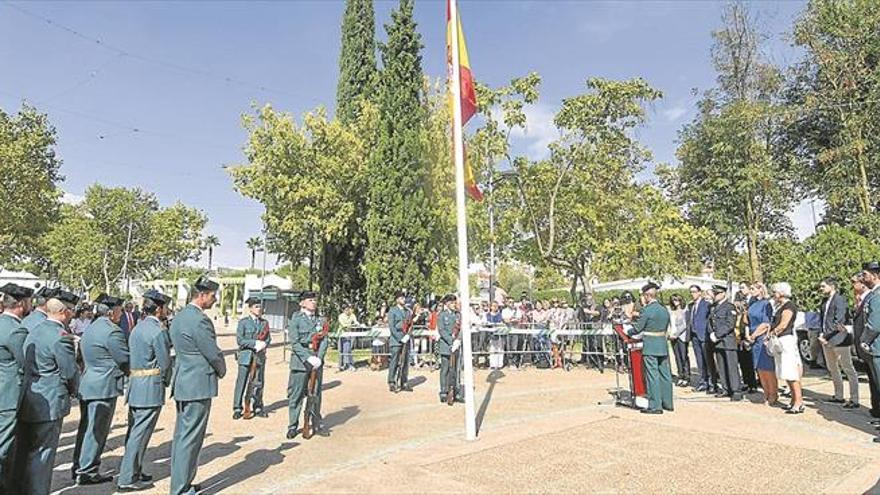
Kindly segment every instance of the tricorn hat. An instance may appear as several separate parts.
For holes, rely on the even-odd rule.
[[[202,292],[216,292],[219,288],[219,284],[216,282],[211,280],[206,276],[201,276],[194,282],[194,287],[197,291]]]
[[[20,301],[22,300],[32,298],[34,290],[26,287],[19,286],[13,283],[8,283],[0,288],[0,293],[5,294],[10,297],[16,301]]]

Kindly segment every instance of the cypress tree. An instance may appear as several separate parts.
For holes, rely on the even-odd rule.
[[[367,217],[367,244],[364,270],[367,282],[368,303],[372,308],[382,300],[389,300],[395,290],[406,289],[421,295],[429,276],[430,226],[432,215],[424,190],[427,174],[421,140],[426,118],[423,97],[424,84],[420,52],[422,45],[413,16],[413,0],[400,0],[398,9],[392,13],[392,22],[385,25],[388,42],[380,45],[383,67],[380,73],[377,101],[379,111],[378,140],[370,167],[369,211]]]
[[[339,120],[345,123],[351,123],[357,115],[360,98],[370,99],[373,95],[376,82],[375,35],[375,21],[373,0],[347,0],[342,26],[342,36],[339,63],[339,76],[337,86],[336,115]]]

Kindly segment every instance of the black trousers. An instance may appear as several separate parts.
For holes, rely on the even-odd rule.
[[[718,387],[719,381],[719,375],[715,358],[715,345],[707,335],[707,339],[704,343],[705,349],[704,355],[706,358],[705,363],[708,375],[708,385],[709,389]]]
[[[877,370],[875,370],[870,356],[860,355],[859,357],[866,363],[871,402],[870,415],[875,418],[880,418],[880,387],[878,383],[878,375]]]
[[[743,350],[741,347],[737,352],[740,370],[742,376],[742,380],[746,386],[752,389],[758,388],[758,384],[756,372],[755,373],[753,358],[751,350]]]
[[[717,367],[720,372],[720,376],[721,380],[720,384],[728,394],[738,393],[742,387],[742,383],[737,365],[737,350],[731,350],[719,349],[715,348],[715,355],[717,362]]]
[[[686,380],[690,383],[690,365],[688,353],[688,342],[675,339],[673,346],[677,371],[676,373],[679,380]]]

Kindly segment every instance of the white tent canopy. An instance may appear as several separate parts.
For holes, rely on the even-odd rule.
[[[706,289],[714,285],[722,285],[727,286],[728,282],[725,280],[720,280],[705,276],[694,276],[686,275],[677,278],[671,276],[667,276],[661,281],[648,278],[643,278],[625,279],[593,284],[592,288],[594,292],[617,291],[639,291],[646,284],[651,281],[657,283],[661,286],[661,290],[678,289],[684,289],[694,285],[699,285],[702,289]]]

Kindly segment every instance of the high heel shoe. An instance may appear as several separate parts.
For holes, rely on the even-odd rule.
[[[786,414],[800,414],[804,413],[805,409],[805,407],[802,403],[800,406],[796,408],[792,407],[785,411]]]

